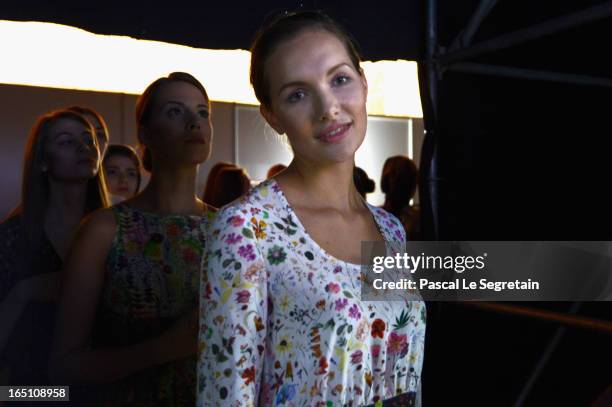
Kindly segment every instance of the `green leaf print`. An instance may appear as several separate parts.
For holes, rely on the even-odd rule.
[[[405,311],[407,310],[402,310],[400,316],[396,318],[395,324],[393,324],[393,329],[397,331],[407,326],[409,321],[409,314]]]
[[[254,237],[254,236],[251,230],[247,228],[243,228],[242,231],[243,236],[244,236],[249,239],[253,239]]]
[[[353,296],[350,292],[345,290],[344,292],[343,290],[343,294],[348,298],[353,298]]]
[[[275,222],[274,223],[274,224],[278,229],[282,230],[286,229],[285,228],[281,223]]]
[[[224,268],[226,268],[235,260],[231,259],[227,259],[223,261],[222,266]]]

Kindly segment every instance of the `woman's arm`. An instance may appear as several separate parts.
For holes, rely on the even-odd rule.
[[[232,403],[236,405],[256,405],[259,399],[267,321],[267,281],[265,263],[246,211],[231,207],[222,210],[209,231],[208,249],[203,261],[203,271],[201,289],[200,337],[198,406],[217,406]]]
[[[54,346],[50,362],[50,376],[56,383],[97,383],[117,380],[145,368],[189,355],[195,353],[197,325],[194,314],[186,316],[173,327],[158,337],[138,344],[121,348],[98,350],[90,348],[90,337],[102,291],[104,282],[106,258],[114,238],[117,226],[110,210],[101,210],[96,212],[83,223],[79,229],[63,271],[63,284],[58,316]]]

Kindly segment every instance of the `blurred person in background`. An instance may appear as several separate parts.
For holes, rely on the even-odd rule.
[[[103,166],[109,193],[117,198],[117,202],[133,197],[139,192],[142,179],[142,164],[138,155],[134,149],[127,145],[112,144],[108,148],[103,161]]]
[[[218,175],[222,169],[227,168],[237,168],[234,164],[227,162],[219,162],[214,165],[211,168],[208,175],[203,195],[202,200],[209,205],[211,205],[216,211],[217,206],[213,204],[213,191],[215,191],[215,183],[217,179]]]
[[[375,182],[371,179],[369,177],[366,172],[362,168],[355,166],[353,173],[353,180],[357,189],[357,190],[362,197],[367,200],[366,198],[366,194],[374,192],[375,188]]]
[[[251,188],[251,181],[248,175],[244,169],[239,167],[225,167],[218,172],[210,198],[210,204],[216,208],[220,208],[233,201],[246,193]]]
[[[400,220],[406,232],[408,240],[419,240],[420,236],[420,212],[418,208],[410,203],[416,193],[418,182],[418,170],[416,165],[411,159],[406,156],[398,155],[387,159],[383,167],[381,179],[381,189],[385,196],[384,209],[393,214]]]

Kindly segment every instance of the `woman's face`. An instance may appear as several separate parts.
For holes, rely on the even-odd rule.
[[[98,172],[100,156],[94,136],[88,127],[75,119],[65,118],[60,118],[50,125],[48,133],[44,141],[44,158],[42,164],[42,168],[51,178],[62,181],[78,181],[87,180],[95,176]]]
[[[120,196],[126,199],[136,195],[138,186],[138,177],[139,179],[138,169],[131,158],[120,155],[112,155],[104,160],[104,168],[108,187],[111,194]]]
[[[210,155],[212,142],[212,128],[209,102],[195,86],[185,82],[173,82],[165,85],[159,90],[155,98],[151,117],[145,127],[140,134],[141,140],[151,151],[156,166],[161,165],[172,168],[197,165],[207,160]]]
[[[349,56],[342,42],[334,35],[325,30],[304,30],[295,37],[280,44],[265,63],[270,92],[270,106],[261,108],[262,113],[270,125],[279,133],[286,133],[296,158],[307,163],[319,165],[349,161],[354,160],[354,155],[364,139],[367,125],[366,99],[367,95],[367,83],[365,78],[352,64]]]
[[[96,132],[96,136],[98,144],[98,147],[100,151],[100,157],[104,157],[108,144],[107,135],[105,132],[105,128],[95,116],[90,114],[86,114],[85,116],[87,120],[91,123],[94,128]]]

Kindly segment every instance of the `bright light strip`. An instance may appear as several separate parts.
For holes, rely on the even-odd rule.
[[[250,52],[242,50],[219,50],[201,49],[155,41],[139,40],[123,36],[98,35],[76,28],[57,24],[36,22],[17,22],[0,20],[0,46],[0,83],[55,88],[134,94],[139,94],[154,80],[175,71],[189,72],[200,80],[206,88],[211,99],[215,101],[254,105],[258,105],[249,81]],[[362,65],[369,83],[368,104],[368,114],[373,115],[422,118],[422,114],[415,61],[381,61],[373,63],[365,61]]]

